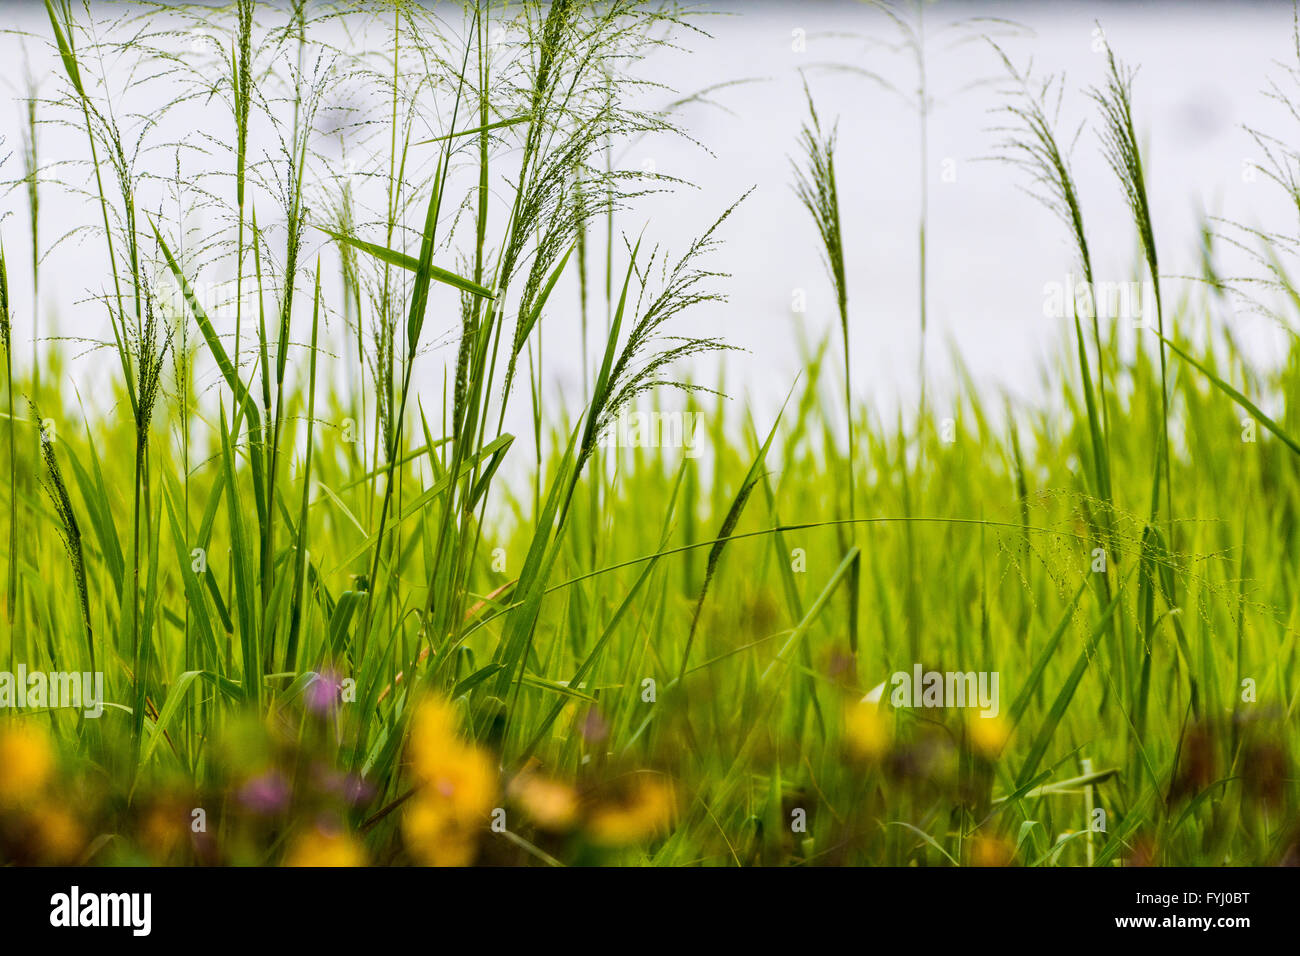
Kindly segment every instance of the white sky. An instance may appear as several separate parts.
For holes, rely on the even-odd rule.
[[[659,54],[647,73],[684,94],[730,80],[757,80],[715,94],[723,109],[695,104],[680,115],[690,134],[716,155],[678,141],[640,142],[624,153],[622,162],[691,180],[698,186],[644,202],[618,224],[678,250],[751,184],[756,191],[728,224],[717,266],[730,272],[730,304],[704,307],[682,321],[698,334],[721,335],[744,350],[726,358],[727,391],[763,419],[780,403],[799,369],[798,325],[811,340],[838,324],[812,226],[792,193],[790,160],[805,108],[797,70],[824,62],[852,63],[884,74],[901,87],[914,83],[908,59],[834,34],[889,35],[884,20],[857,2],[730,3],[700,22],[713,37],[687,37],[688,51]],[[1199,270],[1199,212],[1221,213],[1237,221],[1295,231],[1294,216],[1277,187],[1242,175],[1244,166],[1261,158],[1243,123],[1300,144],[1294,123],[1260,92],[1291,51],[1291,10],[1288,4],[940,3],[927,14],[932,28],[956,16],[985,15],[1017,19],[1035,34],[1004,43],[1016,62],[1067,74],[1066,126],[1097,119],[1082,90],[1102,79],[1105,58],[1094,49],[1096,19],[1120,57],[1138,67],[1134,107],[1146,154],[1157,239],[1171,302],[1192,286],[1175,278]],[[929,128],[930,377],[938,393],[953,383],[948,345],[952,342],[981,388],[1033,398],[1061,348],[1062,325],[1043,316],[1044,285],[1063,280],[1072,257],[1061,225],[1022,191],[1025,175],[1004,164],[978,161],[994,151],[997,95],[993,88],[960,89],[998,71],[986,45],[949,49],[936,40],[929,50],[930,84],[940,101]],[[916,397],[918,156],[917,118],[893,95],[862,79],[813,69],[809,79],[823,118],[840,121],[840,186],[847,245],[855,388],[887,417]],[[104,338],[103,308],[83,302],[107,283],[100,240],[89,236],[67,240],[44,261],[41,312],[45,333]],[[1101,159],[1094,124],[1078,140],[1074,161],[1100,280],[1129,280],[1137,266],[1136,236],[1112,174]],[[4,4],[13,32],[1,33],[0,130],[12,155],[0,168],[0,180],[19,177],[21,65],[27,55],[43,96],[58,90],[57,60],[45,42],[48,26],[42,6]],[[32,312],[24,193],[16,190],[0,198],[21,355],[27,354]],[[545,319],[547,386],[576,400],[582,373],[572,288]],[[47,242],[98,215],[93,205],[63,185],[69,176],[84,184],[85,169],[53,166],[42,182],[42,228]],[[421,357],[426,405],[442,393],[441,364],[454,361],[453,312],[431,313],[424,340],[442,345]],[[1220,317],[1266,362],[1285,342],[1271,322],[1245,313]],[[39,135],[45,163],[82,156],[84,139],[74,130],[46,126]],[[87,396],[94,376],[114,371],[104,352],[85,357],[68,371]],[[521,392],[508,426],[529,431],[526,392]],[[170,154],[157,152],[143,164],[146,170],[169,176]],[[807,293],[807,314],[790,314],[795,289]],[[338,281],[326,272],[325,295],[337,309]],[[193,133],[168,127],[154,134],[159,141]],[[794,50],[798,30],[806,37],[806,51]],[[324,244],[312,236],[306,253]]]

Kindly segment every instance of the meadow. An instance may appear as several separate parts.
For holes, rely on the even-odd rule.
[[[1105,85],[1071,93],[1097,133],[1132,217],[1128,236],[1094,236],[1071,170],[1072,127],[1055,114],[1065,84],[1005,55],[997,150],[1059,228],[1082,286],[1062,298],[1061,345],[1042,405],[1002,402],[955,365],[956,403],[886,420],[863,400],[848,350],[861,283],[844,247],[839,185],[852,169],[811,87],[790,178],[827,267],[834,334],[800,340],[802,371],[774,417],[748,413],[715,370],[728,342],[691,319],[745,276],[727,246],[738,195],[700,197],[718,218],[688,249],[660,247],[652,208],[663,178],[616,164],[617,143],[674,132],[672,108],[646,113],[627,94],[650,83],[638,67],[659,46],[708,27],[689,11],[631,0],[461,5],[253,3],[163,10],[45,2],[62,73],[0,150],[5,178],[22,184],[32,224],[51,181],[84,191],[84,222],[65,225],[104,250],[104,275],[46,274],[37,251],[5,243],[0,269],[4,353],[5,587],[0,689],[0,862],[220,865],[1201,866],[1299,864],[1296,569],[1300,555],[1300,348],[1260,369],[1211,318],[1215,303],[1245,298],[1293,329],[1300,295],[1288,276],[1297,238],[1208,222],[1199,294],[1175,297],[1163,288],[1133,74],[1112,50]],[[111,341],[18,342],[7,278],[21,269],[32,286],[86,285],[85,313],[109,320]],[[1136,318],[1094,296],[1090,241],[1138,248],[1132,279],[1151,288],[1135,349],[1120,344]],[[545,351],[574,348],[546,320],[572,301],[589,348],[582,401],[563,404],[545,389]],[[140,172],[154,115],[203,106],[222,120],[175,153],[174,176]],[[996,675],[997,712],[897,691],[925,673]],[[18,673],[102,675],[102,701],[19,700]],[[1298,148],[1268,136],[1260,168],[1284,204],[1300,208]],[[80,155],[43,158],[33,147],[38,114],[78,131]],[[319,154],[327,134],[363,157],[365,198]],[[112,367],[111,387],[78,388],[70,354],[88,349]],[[387,38],[381,50],[332,46],[318,37],[342,21]],[[1217,268],[1223,246],[1250,253],[1259,275],[1237,281]],[[889,5],[875,24],[915,39],[915,10]],[[108,82],[104,62],[133,63],[125,89]],[[506,407],[526,409],[530,432],[506,432]],[[356,92],[346,111],[325,95],[342,84]],[[925,218],[915,242],[925,290]]]

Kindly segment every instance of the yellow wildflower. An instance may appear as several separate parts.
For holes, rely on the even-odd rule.
[[[473,862],[476,851],[476,833],[459,825],[449,804],[445,801],[433,796],[422,794],[410,802],[403,816],[402,824],[403,835],[413,855],[424,865],[443,867],[467,866]]]
[[[441,762],[424,776],[428,797],[442,800],[448,805],[454,818],[468,823],[486,816],[492,809],[496,791],[496,773],[492,761],[479,749],[469,746],[463,746],[447,752]]]
[[[591,812],[588,819],[588,832],[594,843],[613,847],[631,845],[652,837],[668,828],[676,805],[671,785],[658,777],[642,774],[628,791],[616,798],[597,805]]]
[[[296,838],[285,859],[285,865],[291,867],[363,867],[366,861],[363,846],[350,834],[343,831],[331,831],[313,827]]]
[[[155,860],[163,861],[167,859],[183,837],[185,830],[184,821],[170,805],[160,802],[153,805],[145,815],[140,826],[139,839],[140,843]]]
[[[422,705],[413,718],[408,751],[413,772],[420,784],[420,790],[408,806],[403,817],[403,832],[413,855],[427,864],[438,866],[465,866],[473,861],[479,828],[493,808],[497,792],[496,767],[488,755],[457,736],[455,710],[442,699],[431,698]]]
[[[871,761],[877,761],[886,754],[890,745],[890,736],[888,720],[876,703],[868,701],[859,701],[849,705],[846,710],[844,732],[846,744],[852,755],[860,759]]]
[[[1002,716],[974,716],[968,721],[969,739],[972,750],[980,756],[988,760],[996,760],[1001,754],[1011,735],[1011,726]]]
[[[517,777],[510,787],[510,794],[528,816],[541,828],[553,831],[564,831],[572,826],[578,814],[578,797],[573,787],[565,783],[547,778],[535,773],[526,773]]]
[[[30,817],[31,832],[39,861],[48,864],[69,864],[75,862],[85,843],[82,828],[69,812],[57,807],[45,805],[33,811]]]
[[[464,746],[457,733],[457,717],[455,709],[450,703],[439,697],[430,697],[420,705],[412,719],[408,752],[414,773],[423,779],[433,776],[450,755]]]
[[[1002,867],[1009,866],[1014,858],[1016,851],[1014,846],[1008,841],[1002,838],[993,836],[979,835],[974,838],[970,844],[969,857],[970,865],[978,867]]]
[[[30,724],[13,724],[0,731],[0,804],[11,804],[23,802],[39,794],[51,775],[55,763],[47,735],[38,726]]]

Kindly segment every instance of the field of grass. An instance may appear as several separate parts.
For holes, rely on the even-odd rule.
[[[50,275],[9,243],[0,274],[88,287],[87,314],[112,319],[114,386],[77,389],[67,343],[43,343],[37,372],[11,332],[8,282],[0,287],[6,364],[3,672],[103,674],[103,715],[0,693],[0,862],[97,864],[1203,866],[1300,863],[1297,578],[1300,554],[1300,348],[1261,371],[1209,320],[1213,303],[1240,291],[1218,280],[1208,232],[1203,293],[1175,301],[1162,288],[1129,73],[1118,59],[1088,105],[1130,207],[1139,278],[1158,290],[1135,350],[1120,347],[1119,317],[1070,302],[1043,407],[1003,405],[963,378],[952,410],[883,420],[862,402],[847,354],[858,284],[842,243],[838,182],[848,166],[814,97],[792,175],[838,302],[834,336],[812,343],[779,418],[759,420],[715,396],[726,383],[686,377],[714,366],[725,343],[700,332],[690,313],[745,278],[727,248],[731,197],[705,197],[721,218],[690,250],[656,246],[654,221],[625,212],[632,198],[661,184],[611,164],[612,144],[671,131],[672,112],[642,113],[625,102],[641,57],[696,24],[690,16],[628,0],[461,6],[264,7],[249,1],[167,14],[48,0],[49,36],[60,52],[59,96],[38,104],[80,133],[85,152],[45,171],[88,189],[83,223],[113,267],[101,276]],[[225,169],[168,183],[137,174],[130,87],[106,88],[100,63],[130,58],[140,79],[222,105],[227,125],[204,142]],[[1077,196],[1046,88],[1008,58],[1002,154],[1056,214],[1089,282],[1088,197]],[[354,124],[378,210],[314,167],[324,84],[346,79],[366,91],[369,114]],[[583,402],[564,407],[543,392],[543,344],[562,289],[575,287],[591,350]],[[999,711],[899,705],[894,673],[996,673]],[[702,447],[612,447],[601,438],[631,416],[682,408],[699,417]],[[1293,323],[1300,296],[1286,273],[1295,238],[1236,231]],[[323,49],[312,33],[345,16],[388,38],[379,52]],[[1300,206],[1292,146],[1270,140],[1279,199]],[[236,276],[237,293],[215,303],[197,290],[217,262]],[[207,60],[167,55],[169,40],[204,30]],[[531,410],[532,434],[503,432],[506,403]],[[202,222],[174,210],[181,181],[202,199]],[[277,134],[280,153],[248,149],[250,128]],[[454,348],[426,348],[451,328]]]

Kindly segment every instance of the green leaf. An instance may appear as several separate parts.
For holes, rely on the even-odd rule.
[[[405,254],[380,245],[368,242],[322,227],[317,227],[337,241],[344,243],[369,254],[391,265],[413,272],[419,272],[420,266],[419,260]],[[488,299],[495,299],[495,294],[489,289],[471,280],[436,266],[429,264],[427,268],[431,278],[452,286],[462,291]]]
[[[498,129],[511,127],[528,121],[532,118],[532,114],[526,113],[518,116],[463,130],[458,130],[438,137],[416,142],[412,145],[425,145],[449,140],[455,138],[472,135]]]
[[[84,98],[84,90],[80,76],[78,64],[68,39],[59,23],[53,6],[50,0],[45,0],[45,5],[55,37],[57,46],[65,69],[78,95]]]
[[[198,670],[182,672],[170,687],[162,708],[141,756],[142,763],[148,759],[180,707],[186,693],[195,680],[203,673]]]
[[[1268,416],[1244,395],[1211,371],[1202,363],[1188,354],[1172,342],[1156,333],[1163,342],[1180,357],[1203,373],[1213,384],[1231,398],[1241,407],[1287,445],[1294,452],[1300,456],[1300,444],[1292,438],[1272,419]]]

